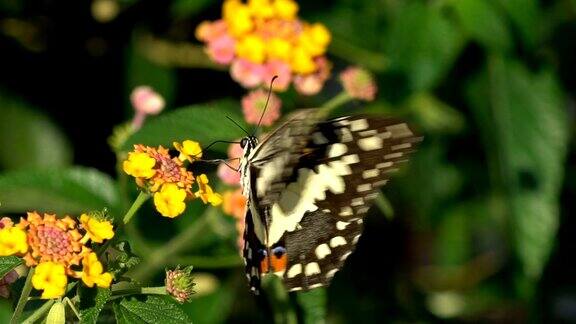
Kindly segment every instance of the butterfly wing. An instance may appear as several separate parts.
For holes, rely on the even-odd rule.
[[[379,192],[379,188],[388,181],[389,174],[405,161],[418,139],[405,123],[390,119],[354,116],[318,123],[309,116],[304,118],[307,123],[303,129],[289,130],[296,124],[288,123],[281,139],[274,134],[268,142],[262,142],[260,152],[269,150],[266,143],[282,142],[290,134],[298,138],[290,142],[295,143],[269,155],[254,155],[251,170],[252,195],[251,201],[263,217],[267,231],[267,249],[269,257],[265,269],[260,268],[261,272],[272,272],[282,277],[289,290],[309,289],[327,284],[353,250],[362,232],[362,218]]]

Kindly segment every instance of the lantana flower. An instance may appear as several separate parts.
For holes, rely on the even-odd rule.
[[[259,123],[264,126],[271,126],[280,116],[280,111],[282,104],[281,100],[274,93],[270,93],[267,109],[266,105],[268,94],[264,89],[259,89],[251,92],[242,98],[242,108],[246,122],[250,124],[256,125]],[[264,108],[267,112],[263,115]]]
[[[350,67],[340,73],[340,81],[345,91],[353,98],[368,101],[373,101],[377,92],[377,85],[371,73],[366,70],[359,67]]]
[[[204,203],[218,204],[218,194],[213,192],[210,187],[208,192],[204,193],[205,183],[199,183],[199,190],[195,193],[193,189],[195,178],[192,172],[187,169],[187,165],[201,159],[202,151],[200,144],[191,140],[187,140],[181,143],[174,141],[173,145],[177,152],[177,156],[171,155],[168,149],[161,146],[156,148],[142,145],[134,145],[134,151],[128,153],[128,157],[123,163],[124,172],[134,177],[138,186],[152,195],[156,209],[163,216],[172,218],[181,215],[186,209],[186,201],[200,197]],[[197,192],[203,192],[202,196]],[[207,178],[204,174],[207,183]]]
[[[221,163],[218,167],[217,174],[220,179],[223,182],[229,185],[236,185],[236,186],[240,184],[240,173],[238,170],[240,164],[240,160],[243,154],[243,150],[239,143],[241,140],[236,140],[237,143],[233,143],[229,145],[227,152],[229,158],[227,163]]]
[[[224,213],[233,217],[236,221],[236,226],[238,238],[237,243],[239,250],[241,251],[243,247],[244,243],[243,235],[245,227],[245,219],[244,219],[247,206],[247,202],[246,197],[242,193],[242,188],[238,188],[233,191],[228,191],[223,194],[223,202],[222,207]]]
[[[213,189],[208,185],[209,181],[205,174],[202,174],[196,178],[199,186],[199,190],[194,194],[198,197],[205,203],[209,203],[213,206],[219,206],[222,202],[222,197],[220,194],[213,192]]]
[[[100,219],[93,219],[87,214],[83,214],[81,218],[82,227],[69,216],[58,218],[52,214],[45,214],[41,215],[35,212],[28,212],[26,219],[22,218],[18,224],[5,226],[0,230],[0,255],[4,256],[11,255],[22,257],[28,267],[35,267],[32,283],[34,288],[43,291],[41,298],[47,299],[58,298],[64,295],[68,277],[79,279],[88,268],[78,271],[81,262],[88,254],[93,254],[88,244],[90,240],[99,243],[114,236],[112,225]],[[101,280],[96,284],[100,287],[109,287],[112,279],[111,274],[104,275],[102,266],[99,274],[111,280]],[[82,263],[83,268],[87,266],[83,261]]]
[[[103,271],[103,267],[101,263],[98,259],[96,253],[92,252],[85,255],[82,261],[83,268],[81,276],[82,281],[89,287],[93,287],[95,284],[99,287],[109,287],[113,278],[111,274]]]
[[[131,92],[130,98],[132,105],[135,111],[135,115],[133,120],[132,125],[135,130],[140,129],[147,115],[157,115],[163,110],[165,106],[165,102],[164,98],[150,87],[148,86],[138,86]]]
[[[196,37],[201,41],[206,43],[206,52],[213,61],[220,64],[229,65],[232,77],[243,86],[247,88],[253,88],[270,81],[272,76],[279,75],[279,80],[274,86],[274,90],[283,91],[287,89],[291,81],[301,80],[302,77],[316,75],[322,68],[320,61],[324,60],[327,48],[331,41],[331,34],[323,24],[317,23],[310,24],[299,19],[297,15],[299,7],[295,0],[250,0],[246,3],[240,0],[226,0],[223,5],[222,12],[222,18],[215,21],[204,21],[196,28]],[[315,78],[314,81],[325,81],[325,78]],[[300,92],[301,87],[295,87]]]
[[[111,239],[114,235],[113,226],[110,220],[94,215],[82,214],[80,218],[81,225],[86,231],[88,236],[92,241],[97,243],[101,243],[105,240]]]

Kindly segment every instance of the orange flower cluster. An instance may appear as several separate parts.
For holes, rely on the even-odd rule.
[[[185,201],[199,198],[204,202],[216,206],[220,204],[222,200],[221,196],[208,185],[209,181],[205,174],[201,174],[195,178],[192,172],[187,169],[187,165],[201,158],[202,152],[199,143],[187,139],[182,143],[173,143],[174,147],[180,152],[179,156],[171,156],[168,149],[161,146],[155,148],[142,145],[135,145],[134,150],[128,154],[128,158],[123,163],[123,168],[126,173],[134,177],[138,186],[153,194],[154,205],[161,215],[172,218],[181,215],[185,210],[186,206]],[[193,193],[192,186],[195,180],[198,184],[198,190]]]
[[[297,15],[299,7],[294,0],[248,0],[247,4],[240,0],[226,0],[223,5],[222,19],[211,22],[207,21],[201,23],[196,29],[196,37],[206,43],[206,52],[212,60],[220,64],[229,64],[232,77],[246,88],[253,88],[269,82],[277,74],[278,79],[273,88],[278,91],[285,91],[293,80],[298,91],[305,94],[312,94],[320,90],[328,76],[330,67],[325,57],[326,50],[331,40],[331,34],[325,26],[319,23],[310,24],[299,19]]]
[[[3,226],[0,230],[0,256],[16,255],[23,257],[27,266],[37,268],[31,281],[35,289],[43,290],[42,298],[47,299],[60,297],[64,295],[67,283],[67,276],[80,279],[88,286],[110,287],[113,275],[103,271],[103,267],[96,255],[87,245],[89,240],[102,243],[104,239],[111,239],[114,235],[112,223],[108,219],[82,214],[80,223],[68,216],[59,219],[54,214],[47,214],[41,215],[35,212],[29,212],[26,219],[22,218],[19,223],[15,225],[11,222],[3,222]],[[82,271],[73,270],[73,267],[82,265]]]

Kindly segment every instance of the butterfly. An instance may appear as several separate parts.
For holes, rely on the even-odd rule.
[[[370,116],[349,116],[323,121],[323,114],[317,109],[307,109],[295,112],[279,127],[266,136],[260,143],[255,136],[248,135],[239,142],[244,151],[239,168],[243,193],[247,200],[243,253],[247,278],[252,292],[259,293],[262,276],[272,274],[280,277],[289,291],[307,290],[328,285],[334,276],[354,249],[362,233],[363,219],[382,186],[388,182],[389,175],[405,162],[420,140],[406,123],[394,119]]]

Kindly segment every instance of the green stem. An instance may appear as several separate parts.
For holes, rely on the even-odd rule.
[[[377,197],[375,201],[376,206],[379,208],[386,218],[390,220],[393,219],[394,215],[394,210],[391,203],[383,193],[380,193]]]
[[[148,295],[152,294],[157,295],[167,295],[166,287],[164,286],[161,286],[157,287],[135,287],[120,289],[116,290],[112,289],[112,293],[115,299],[116,298],[123,297],[125,296],[137,294],[144,294]]]
[[[123,223],[126,224],[128,223],[137,211],[142,205],[142,204],[150,198],[150,194],[141,191],[138,196],[135,200],[130,208],[124,216],[123,219]]]
[[[331,99],[327,102],[320,108],[322,114],[326,114],[326,116],[329,112],[337,107],[342,105],[348,102],[352,99],[346,92],[341,92],[341,93]]]
[[[39,308],[21,323],[24,324],[31,324],[35,322],[47,312],[49,311],[52,306],[55,302],[55,298],[47,301]]]
[[[34,274],[35,268],[30,268],[22,291],[17,305],[10,322],[12,324],[19,323],[19,319],[23,311],[28,299],[30,293],[32,289],[32,278]]]
[[[154,275],[157,271],[170,262],[171,258],[172,258],[184,249],[190,249],[194,241],[200,235],[205,231],[208,224],[209,224],[208,219],[211,213],[216,212],[215,208],[208,207],[207,211],[194,223],[162,247],[153,252],[148,259],[132,272],[132,278],[136,280],[143,281]]]
[[[74,305],[74,304],[70,298],[66,297],[65,296],[64,300],[68,305],[74,313],[78,320],[81,320],[80,314],[79,312]]]

